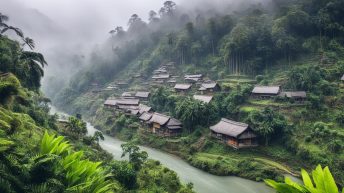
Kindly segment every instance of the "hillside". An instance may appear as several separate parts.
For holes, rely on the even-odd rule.
[[[53,98],[54,104],[71,113],[81,113],[99,129],[122,139],[131,140],[177,154],[193,165],[206,171],[219,175],[236,175],[259,181],[269,177],[280,180],[283,174],[298,175],[299,168],[313,168],[318,164],[326,165],[333,169],[333,173],[339,184],[344,185],[344,124],[344,86],[341,78],[344,73],[344,43],[343,0],[304,0],[302,1],[273,1],[273,8],[265,4],[244,4],[234,11],[230,7],[224,12],[195,10],[187,11],[170,1],[165,2],[159,17],[156,12],[150,12],[150,20],[147,24],[134,13],[130,19],[128,31],[119,26],[111,32],[112,36],[104,46],[94,52],[87,68],[76,74],[73,80]],[[181,121],[183,125],[181,137],[160,137],[150,133],[145,125],[135,116],[104,107],[104,103],[109,97],[116,98],[129,91],[148,91],[152,94],[147,104],[157,112],[171,116]],[[209,127],[215,125],[221,118],[225,118],[249,124],[258,136],[259,147],[235,150],[221,143],[211,137]],[[184,75],[203,74],[205,80],[210,80],[218,82],[223,91],[213,93],[213,101],[208,104],[193,99],[192,95],[201,93],[196,82],[186,94],[175,92],[174,84],[152,80],[158,69],[171,76],[170,83],[185,83]],[[292,98],[277,96],[266,99],[252,97],[251,91],[255,85],[280,85],[283,91],[305,91],[306,99],[300,102]]]
[[[40,92],[40,81],[44,74],[44,68],[47,64],[42,54],[35,51],[35,42],[30,38],[25,36],[21,29],[10,25],[8,17],[0,13],[0,147],[0,192],[4,193],[41,192],[99,192],[124,192],[133,191],[148,192],[152,190],[159,192],[192,192],[192,185],[183,185],[174,171],[162,166],[159,162],[149,159],[147,153],[141,150],[134,144],[123,144],[123,154],[131,159],[121,161],[113,160],[112,155],[102,149],[98,142],[104,138],[101,132],[97,132],[92,136],[87,136],[87,129],[86,124],[79,115],[75,117],[71,116],[66,120],[62,120],[56,115],[49,115],[51,101]],[[17,35],[18,41],[13,40],[6,35],[10,30]],[[165,176],[159,179],[153,175]]]

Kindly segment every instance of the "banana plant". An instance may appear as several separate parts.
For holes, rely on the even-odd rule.
[[[291,178],[286,177],[284,183],[279,183],[273,180],[268,179],[264,181],[266,182],[265,183],[273,188],[279,193],[340,193],[338,188],[332,175],[328,167],[322,168],[321,165],[318,165],[315,170],[312,171],[312,178],[308,173],[308,172],[303,169],[302,168],[301,173],[303,181],[303,185],[295,182],[290,179]],[[344,193],[344,187],[341,192]]]
[[[105,169],[101,166],[102,162],[92,162],[87,159],[83,158],[83,151],[78,151],[74,152],[70,144],[61,136],[50,135],[46,131],[42,140],[40,152],[44,155],[45,154],[55,155],[61,157],[55,162],[55,167],[56,173],[60,173],[64,174],[64,184],[66,184],[66,192],[72,192],[95,193],[109,193],[113,192],[119,187],[115,181],[110,181],[110,172]]]

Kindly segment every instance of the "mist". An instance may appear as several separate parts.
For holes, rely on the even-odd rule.
[[[25,35],[34,39],[36,44],[36,51],[43,53],[48,63],[48,67],[45,68],[45,75],[42,81],[42,90],[49,96],[54,95],[54,90],[49,87],[56,88],[62,87],[68,82],[72,75],[82,69],[86,64],[95,65],[90,59],[91,52],[96,52],[111,63],[114,59],[111,55],[110,36],[109,31],[117,26],[122,26],[126,31],[128,27],[128,20],[133,13],[136,13],[144,22],[148,22],[148,12],[151,10],[158,12],[164,2],[163,0],[130,0],[124,1],[102,0],[97,1],[91,0],[56,0],[52,1],[40,0],[0,0],[1,11],[10,17],[9,23],[22,29]],[[179,10],[186,12],[194,19],[199,12],[205,13],[209,12],[210,16],[223,12],[227,14],[247,5],[253,3],[264,2],[266,3],[271,1],[252,0],[244,2],[221,0],[199,0],[195,1],[183,0],[175,0]],[[177,25],[167,25],[166,30],[170,30]],[[117,40],[116,46],[120,46],[121,40]],[[135,35],[131,34],[130,39],[134,39]]]

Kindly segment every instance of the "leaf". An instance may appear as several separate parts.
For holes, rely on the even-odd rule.
[[[308,173],[303,169],[301,169],[301,173],[304,185],[308,188],[314,189],[314,186],[310,177]]]
[[[328,167],[325,167],[324,170],[324,176],[325,182],[324,180],[325,185],[325,189],[326,193],[338,193],[338,188],[332,175]]]

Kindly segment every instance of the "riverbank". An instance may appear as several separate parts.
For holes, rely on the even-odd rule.
[[[147,132],[147,128],[143,127],[135,118],[106,109],[101,109],[97,111],[96,115],[89,119],[95,127],[112,136],[120,139],[124,141],[134,141],[138,144],[155,148],[175,155],[186,161],[189,164],[206,172],[220,176],[236,176],[260,182],[266,179],[283,180],[285,174],[292,175],[297,175],[296,171],[300,168],[291,169],[276,158],[270,156],[265,152],[271,152],[262,147],[251,149],[235,150],[209,137],[207,128],[199,128],[199,132],[192,133],[179,138],[164,138],[158,137]],[[282,157],[290,156],[286,150],[279,149],[275,151],[285,155]],[[295,166],[300,165],[295,163]]]

